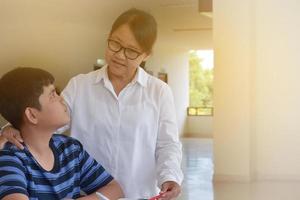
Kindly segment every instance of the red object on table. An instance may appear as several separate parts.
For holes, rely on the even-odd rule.
[[[150,198],[149,200],[157,200],[165,193],[162,193],[158,195]]]

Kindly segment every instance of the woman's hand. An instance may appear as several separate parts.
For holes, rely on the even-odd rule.
[[[6,144],[7,140],[5,137],[0,134],[0,149],[3,149],[5,144]]]
[[[161,200],[169,200],[174,199],[178,197],[181,191],[181,188],[179,184],[173,181],[167,181],[162,184],[161,192],[160,193],[162,194],[160,198],[158,199]]]
[[[3,137],[13,144],[17,146],[19,149],[23,150],[24,148],[25,147],[21,144],[23,141],[23,140],[21,136],[19,131],[14,128],[10,125],[3,128],[2,133],[2,137]]]

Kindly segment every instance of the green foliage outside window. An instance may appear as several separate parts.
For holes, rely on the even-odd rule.
[[[203,59],[202,59],[198,56],[196,51],[191,51],[190,53],[189,64],[189,79],[190,77],[189,84],[189,107],[197,107],[212,108],[213,106],[213,68],[211,69],[207,68],[203,68],[202,63]],[[204,113],[204,115],[206,114],[210,114],[208,113]]]

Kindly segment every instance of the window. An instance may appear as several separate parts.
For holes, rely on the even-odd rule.
[[[189,106],[187,110],[188,115],[194,116],[209,115],[213,115],[213,50],[193,50],[189,52]]]

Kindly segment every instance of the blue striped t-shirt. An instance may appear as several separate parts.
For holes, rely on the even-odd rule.
[[[112,176],[84,150],[80,142],[70,137],[62,135],[53,135],[50,141],[49,145],[53,152],[55,160],[53,169],[49,171],[44,170],[33,157],[26,146],[24,150],[20,150],[15,146],[9,143],[5,145],[4,149],[0,151],[0,199],[10,194],[17,193],[21,193],[27,195],[30,200],[34,200],[38,199],[43,200],[51,200],[67,198],[72,198],[74,199],[80,197],[80,191],[90,194],[96,191],[113,180]]]

